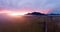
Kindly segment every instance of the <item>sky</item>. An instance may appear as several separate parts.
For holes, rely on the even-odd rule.
[[[0,0],[0,11],[7,11],[5,10],[9,11],[13,11],[26,12],[39,12],[47,14],[51,13],[55,13],[60,14],[59,11],[60,13],[60,0]]]

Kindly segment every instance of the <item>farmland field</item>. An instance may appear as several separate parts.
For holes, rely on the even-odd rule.
[[[14,17],[8,16],[1,16],[0,14],[0,32],[60,32],[60,16],[20,16],[16,17],[12,16]]]
[[[44,23],[43,20],[44,22],[43,18],[42,18],[39,16],[25,16],[13,17],[1,16],[3,17],[0,17],[1,18],[0,21],[0,32],[44,32]],[[7,18],[4,18],[5,17]]]

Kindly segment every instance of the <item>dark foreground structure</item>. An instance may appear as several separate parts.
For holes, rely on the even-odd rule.
[[[4,15],[2,19],[0,16],[1,19],[0,20],[0,32],[60,32],[60,16],[47,16],[41,15],[43,16],[25,16],[13,17],[9,17],[11,16],[4,18],[5,17]]]

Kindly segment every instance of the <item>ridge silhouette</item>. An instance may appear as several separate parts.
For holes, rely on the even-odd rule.
[[[38,12],[34,12],[30,13],[25,14],[27,15],[45,15],[45,14]]]

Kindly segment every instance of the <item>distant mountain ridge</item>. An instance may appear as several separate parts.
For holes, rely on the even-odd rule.
[[[31,12],[33,13],[28,13],[24,15],[38,15],[36,16],[41,15],[60,15],[60,14],[52,14],[54,13],[49,14],[45,14],[38,12]]]
[[[25,14],[27,15],[45,15],[45,14],[37,12],[34,12],[30,13]]]

